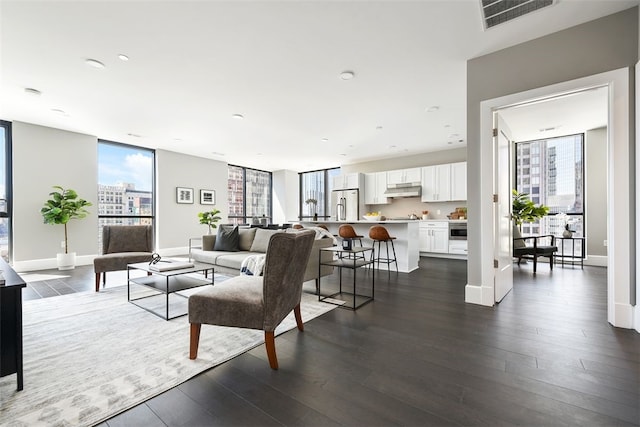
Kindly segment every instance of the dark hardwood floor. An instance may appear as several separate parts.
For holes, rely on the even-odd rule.
[[[531,265],[515,266],[515,287],[498,306],[491,308],[463,303],[467,269],[465,261],[421,258],[420,269],[409,274],[377,274],[375,300],[355,311],[336,309],[305,324],[305,332],[291,331],[275,338],[280,370],[270,370],[263,345],[251,350],[105,422],[100,426],[263,426],[276,425],[423,426],[475,425],[505,426],[615,426],[640,425],[640,333],[614,328],[606,322],[606,269],[594,267],[555,268],[552,273],[542,264],[534,277]]]

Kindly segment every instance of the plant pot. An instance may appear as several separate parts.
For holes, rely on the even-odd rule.
[[[571,238],[573,236],[572,231],[565,229],[562,234],[563,237],[566,238]]]
[[[59,270],[69,270],[75,268],[75,261],[76,255],[75,251],[70,253],[57,253],[57,265]]]

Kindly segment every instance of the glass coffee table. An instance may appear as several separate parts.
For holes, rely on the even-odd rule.
[[[127,267],[127,293],[128,301],[166,320],[172,319],[186,315],[186,312],[169,317],[169,298],[170,294],[187,299],[188,297],[177,292],[208,285],[214,285],[214,269],[213,265],[205,263],[192,262],[193,267],[184,268],[162,271],[155,271],[148,262],[141,263],[129,264]],[[163,294],[165,295],[164,313],[161,313],[148,306],[142,305],[139,301],[150,298],[157,297]],[[131,297],[131,284],[139,285],[155,291],[151,294],[135,298]],[[139,270],[147,272],[147,276],[132,278],[130,274],[131,270]]]

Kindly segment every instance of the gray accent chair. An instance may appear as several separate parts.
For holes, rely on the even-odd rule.
[[[104,287],[106,284],[106,272],[126,270],[128,264],[142,262],[150,262],[153,251],[153,237],[152,226],[145,225],[133,226],[112,225],[103,227],[102,246],[102,254],[94,259],[95,285],[95,291],[98,292],[100,287],[100,277],[102,274]]]
[[[299,233],[277,233],[270,238],[266,254],[263,276],[254,276],[240,275],[205,289],[189,297],[188,304],[188,311],[190,327],[190,359],[196,359],[197,355],[201,325],[206,324],[264,330],[265,342],[269,363],[272,369],[279,369],[275,349],[274,330],[293,309],[298,329],[303,332],[300,305],[304,274],[314,240],[315,233],[311,230]]]
[[[515,224],[513,227],[513,257],[518,257],[518,265],[520,265],[521,260],[524,258],[533,260],[533,272],[535,275],[537,268],[537,257],[548,257],[551,271],[553,270],[554,262],[554,256],[558,249],[555,243],[555,237],[552,235],[546,235],[522,237],[520,231]],[[526,241],[532,241],[531,246],[526,245]]]

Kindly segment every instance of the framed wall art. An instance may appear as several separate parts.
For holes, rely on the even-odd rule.
[[[201,189],[200,192],[200,204],[205,205],[213,205],[216,203],[215,198],[215,191],[213,190],[207,190]]]
[[[176,187],[176,202],[179,204],[193,204],[194,202],[193,195],[194,189],[192,188],[180,187]]]

